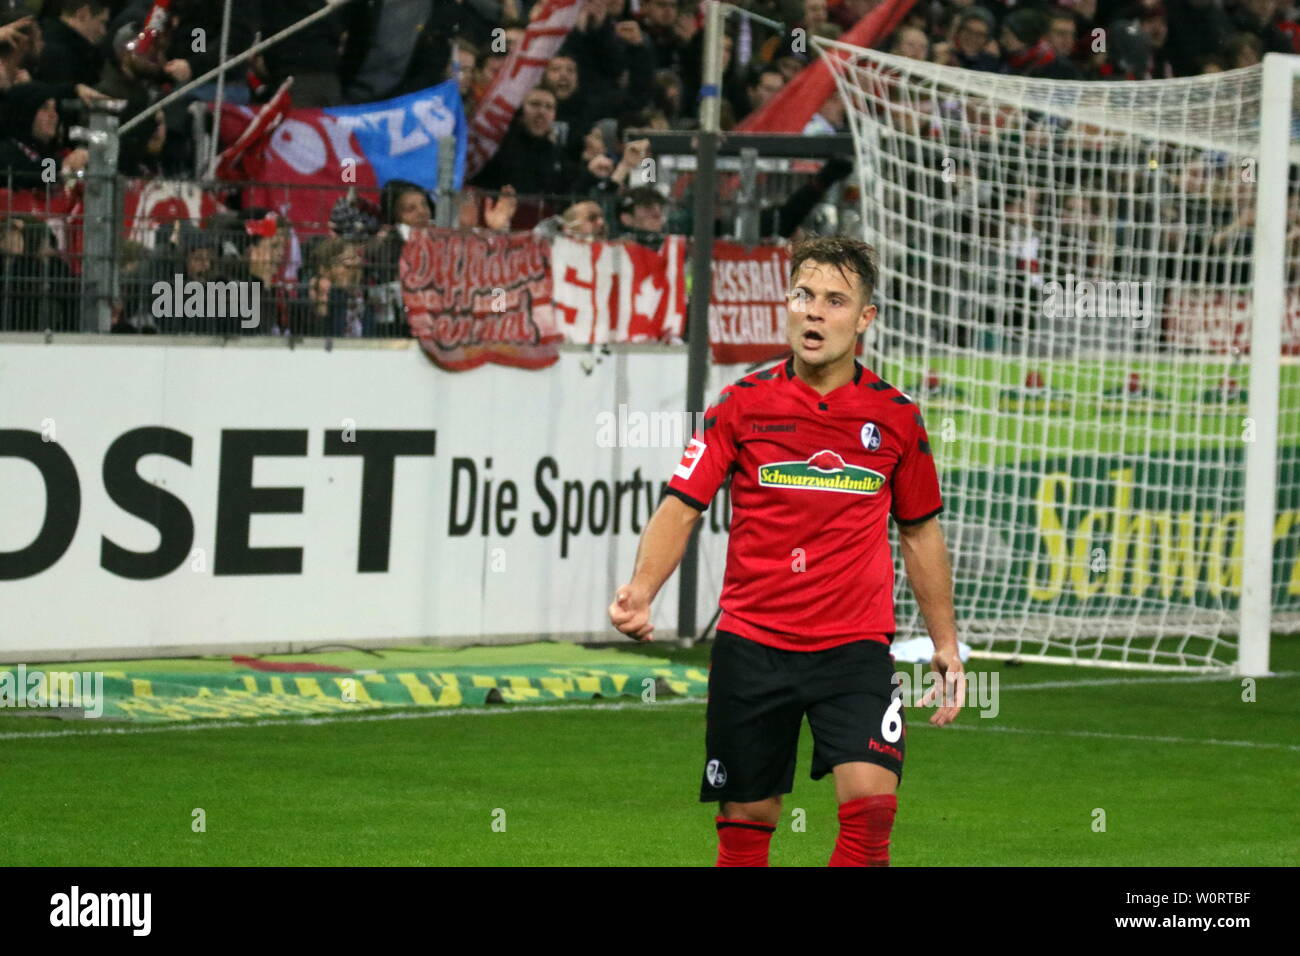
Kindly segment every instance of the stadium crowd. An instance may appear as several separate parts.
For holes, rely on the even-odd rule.
[[[649,157],[649,141],[629,131],[693,129],[702,71],[702,13],[689,0],[583,0],[577,24],[525,97],[497,152],[456,197],[461,228],[528,229],[588,238],[625,237],[652,244],[666,232],[690,232],[690,221],[666,194],[634,175]],[[1190,76],[1254,65],[1267,52],[1300,53],[1300,4],[1293,0],[1060,0],[1055,4],[1009,0],[919,0],[880,46],[902,56],[985,72],[1104,81]],[[392,181],[377,206],[340,187],[327,232],[299,245],[285,219],[266,208],[241,208],[237,189],[222,197],[227,209],[203,223],[172,223],[145,242],[125,242],[118,260],[124,293],[116,311],[118,329],[184,331],[182,325],[161,326],[149,316],[145,293],[154,277],[263,278],[263,332],[346,335],[404,334],[395,281],[404,228],[432,221],[435,200],[418,185]],[[88,154],[67,135],[83,107],[100,98],[125,99],[124,121],[219,63],[223,4],[217,0],[171,0],[164,29],[148,51],[138,41],[153,6],[152,0],[0,0],[0,191],[48,190],[77,182]],[[263,103],[291,76],[294,106],[319,107],[370,102],[420,90],[455,76],[469,116],[521,38],[539,0],[355,0],[224,75],[224,99],[237,104]],[[875,9],[880,0],[735,0],[736,5],[787,26],[779,31],[751,18],[730,18],[725,45],[721,127],[728,130],[771,101],[812,61],[811,35],[836,39]],[[44,218],[0,205],[0,329],[76,328],[75,271]],[[179,101],[122,137],[118,171],[129,178],[193,177],[197,146],[187,102]],[[238,52],[326,6],[325,0],[237,0],[227,49]],[[852,166],[834,160],[763,214],[761,234],[788,237]],[[844,131],[846,116],[834,96],[808,121],[805,134]],[[215,80],[195,89],[190,102],[215,98]]]

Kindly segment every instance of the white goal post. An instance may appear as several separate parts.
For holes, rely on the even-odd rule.
[[[981,655],[1112,667],[1267,674],[1271,633],[1300,630],[1300,85],[1300,57],[1269,55],[1261,66],[1192,78],[1130,82],[1064,82],[957,69],[817,39],[844,102],[855,146],[865,237],[880,253],[879,318],[868,333],[867,352],[881,376],[911,394],[924,413],[943,485],[961,635]],[[925,633],[900,569],[897,597],[899,633]]]

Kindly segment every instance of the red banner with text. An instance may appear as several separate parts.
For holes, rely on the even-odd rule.
[[[399,272],[409,325],[428,355],[443,369],[459,371],[474,368],[488,362],[533,369],[547,367],[558,360],[557,343],[562,340],[552,321],[552,290],[549,242],[530,233],[501,234],[434,229],[412,229],[402,251]]]

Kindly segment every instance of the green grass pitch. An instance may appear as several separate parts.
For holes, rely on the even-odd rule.
[[[116,725],[119,735],[96,722],[1,716],[0,865],[584,865],[711,866],[716,854],[712,806],[696,801],[703,760],[704,702],[624,698],[619,709],[593,709],[589,703],[494,708],[495,713],[403,714],[221,727]],[[1300,637],[1276,637],[1271,666],[1283,676],[1257,681],[1255,702],[1244,702],[1242,680],[973,661],[970,669],[1000,672],[1000,714],[990,719],[966,709],[952,728],[935,729],[910,709],[907,766],[892,843],[893,865],[1076,866],[1294,865],[1300,857],[1293,807],[1300,778]],[[833,782],[808,780],[812,744],[805,724],[795,785],[772,845],[772,865],[826,865],[837,827]],[[703,663],[711,644],[684,651],[651,644],[643,650],[684,663]],[[206,832],[193,832],[193,810],[205,812]],[[1105,811],[1105,832],[1095,830],[1096,810]]]

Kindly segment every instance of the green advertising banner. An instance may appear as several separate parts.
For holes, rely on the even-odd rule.
[[[1249,368],[1241,357],[1218,360],[1115,356],[1085,360],[944,355],[878,365],[882,377],[907,391],[924,413],[945,497],[944,524],[953,552],[958,617],[995,636],[1022,636],[1030,620],[1039,634],[1064,633],[1088,625],[1094,635],[1130,638],[1144,633],[1173,638],[1231,633],[1242,587],[1245,454],[1260,428],[1248,415]],[[1273,612],[1278,621],[1300,620],[1300,367],[1284,358],[1278,426],[1278,481],[1273,526]],[[899,587],[900,625],[915,608],[907,587]]]

